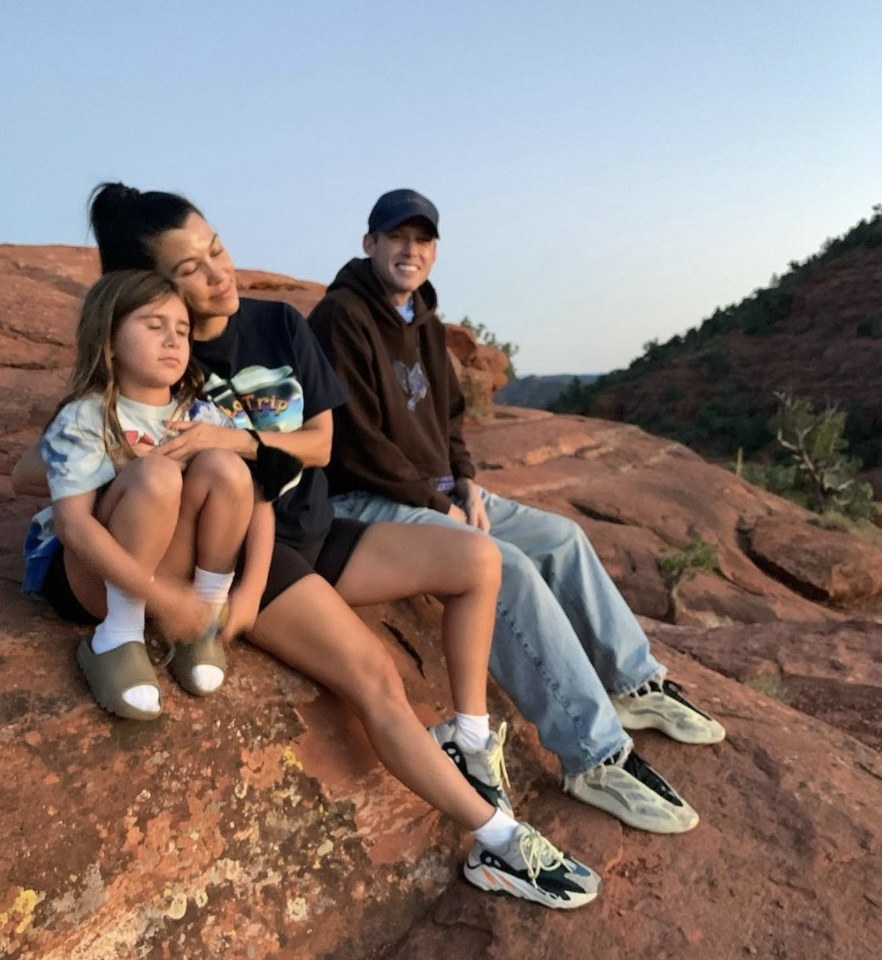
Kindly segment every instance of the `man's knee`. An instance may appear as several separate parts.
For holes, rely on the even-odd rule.
[[[502,562],[502,574],[503,586],[509,589],[516,585],[523,589],[530,589],[530,585],[537,579],[541,579],[534,563],[526,553],[515,545],[498,539],[493,541],[500,550]]]

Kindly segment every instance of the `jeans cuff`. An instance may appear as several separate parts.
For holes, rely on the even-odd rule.
[[[632,738],[626,736],[624,740],[609,748],[605,748],[602,752],[598,754],[596,759],[591,759],[585,767],[580,766],[580,770],[568,771],[562,761],[562,770],[564,776],[576,777],[589,772],[599,766],[612,757],[625,750],[628,755],[633,749],[634,744]]]
[[[634,693],[646,684],[654,681],[661,684],[667,675],[667,668],[662,665],[658,665],[658,669],[639,682],[631,684],[619,690],[612,691],[611,696],[626,696]]]

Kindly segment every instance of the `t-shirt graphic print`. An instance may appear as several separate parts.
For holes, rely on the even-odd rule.
[[[259,365],[251,365],[240,370],[228,381],[211,372],[205,384],[205,392],[213,401],[233,422],[237,427],[265,431],[291,432],[300,429],[303,422],[304,402],[302,385],[293,374],[293,369],[287,365],[272,369]]]

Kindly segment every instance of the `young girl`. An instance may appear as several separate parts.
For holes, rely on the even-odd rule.
[[[176,420],[227,424],[225,416],[211,403],[199,397],[203,375],[190,356],[190,324],[187,309],[169,281],[150,271],[128,270],[105,275],[86,295],[77,330],[77,351],[69,395],[62,401],[39,442],[53,504],[38,518],[29,554],[51,558],[39,589],[60,615],[77,622],[99,622],[93,636],[81,642],[76,657],[97,700],[107,711],[141,721],[158,717],[162,708],[160,689],[144,643],[145,608],[156,618],[164,635],[174,643],[170,669],[181,685],[195,695],[206,695],[220,688],[227,664],[219,635],[221,614],[228,597],[238,553],[250,524],[250,557],[238,591],[253,620],[265,581],[272,535],[271,505],[255,504],[252,477],[242,458],[223,450],[204,450],[185,465],[161,454],[162,445],[175,435],[167,425]]]
[[[241,620],[237,598],[231,596],[228,632],[246,631],[250,641],[345,698],[357,714],[380,760],[405,786],[476,834],[464,871],[468,880],[482,889],[503,891],[554,908],[576,908],[596,898],[600,878],[577,860],[564,854],[528,824],[514,820],[502,783],[502,732],[490,732],[486,700],[487,667],[501,566],[499,552],[489,539],[469,531],[391,523],[368,524],[334,519],[322,469],[330,456],[333,408],[345,401],[344,393],[303,318],[284,303],[239,299],[233,263],[215,231],[189,200],[174,194],[104,183],[93,193],[91,216],[104,272],[128,268],[150,268],[173,280],[188,306],[194,327],[194,352],[209,375],[208,391],[246,430],[222,430],[209,423],[175,423],[178,434],[158,450],[172,464],[191,465],[207,451],[220,449],[251,459],[257,442],[298,457],[305,467],[299,482],[274,502],[276,530],[269,576],[256,621]],[[443,598],[442,639],[456,719],[427,731],[415,716],[390,652],[349,607],[386,602],[426,592]],[[40,480],[26,453],[12,475],[16,491],[38,490]]]

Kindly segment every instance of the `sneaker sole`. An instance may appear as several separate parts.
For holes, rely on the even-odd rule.
[[[670,835],[689,832],[698,825],[700,818],[697,812],[690,807],[683,807],[682,818],[673,812],[663,818],[649,818],[621,806],[606,792],[598,790],[585,795],[570,790],[565,784],[563,788],[565,793],[582,803],[595,807],[608,813],[628,826],[648,832]]]
[[[590,892],[571,893],[568,900],[548,895],[528,882],[490,870],[481,863],[474,867],[467,862],[463,868],[463,875],[468,882],[480,889],[488,892],[510,896],[534,902],[551,909],[575,909],[585,905],[597,898],[602,883],[599,879],[596,889]]]
[[[725,729],[716,721],[709,723],[707,729],[685,730],[677,726],[665,717],[651,710],[634,711],[617,702],[613,702],[616,712],[623,727],[628,730],[637,730],[656,729],[678,742],[697,745],[704,745],[722,742],[726,735]]]

